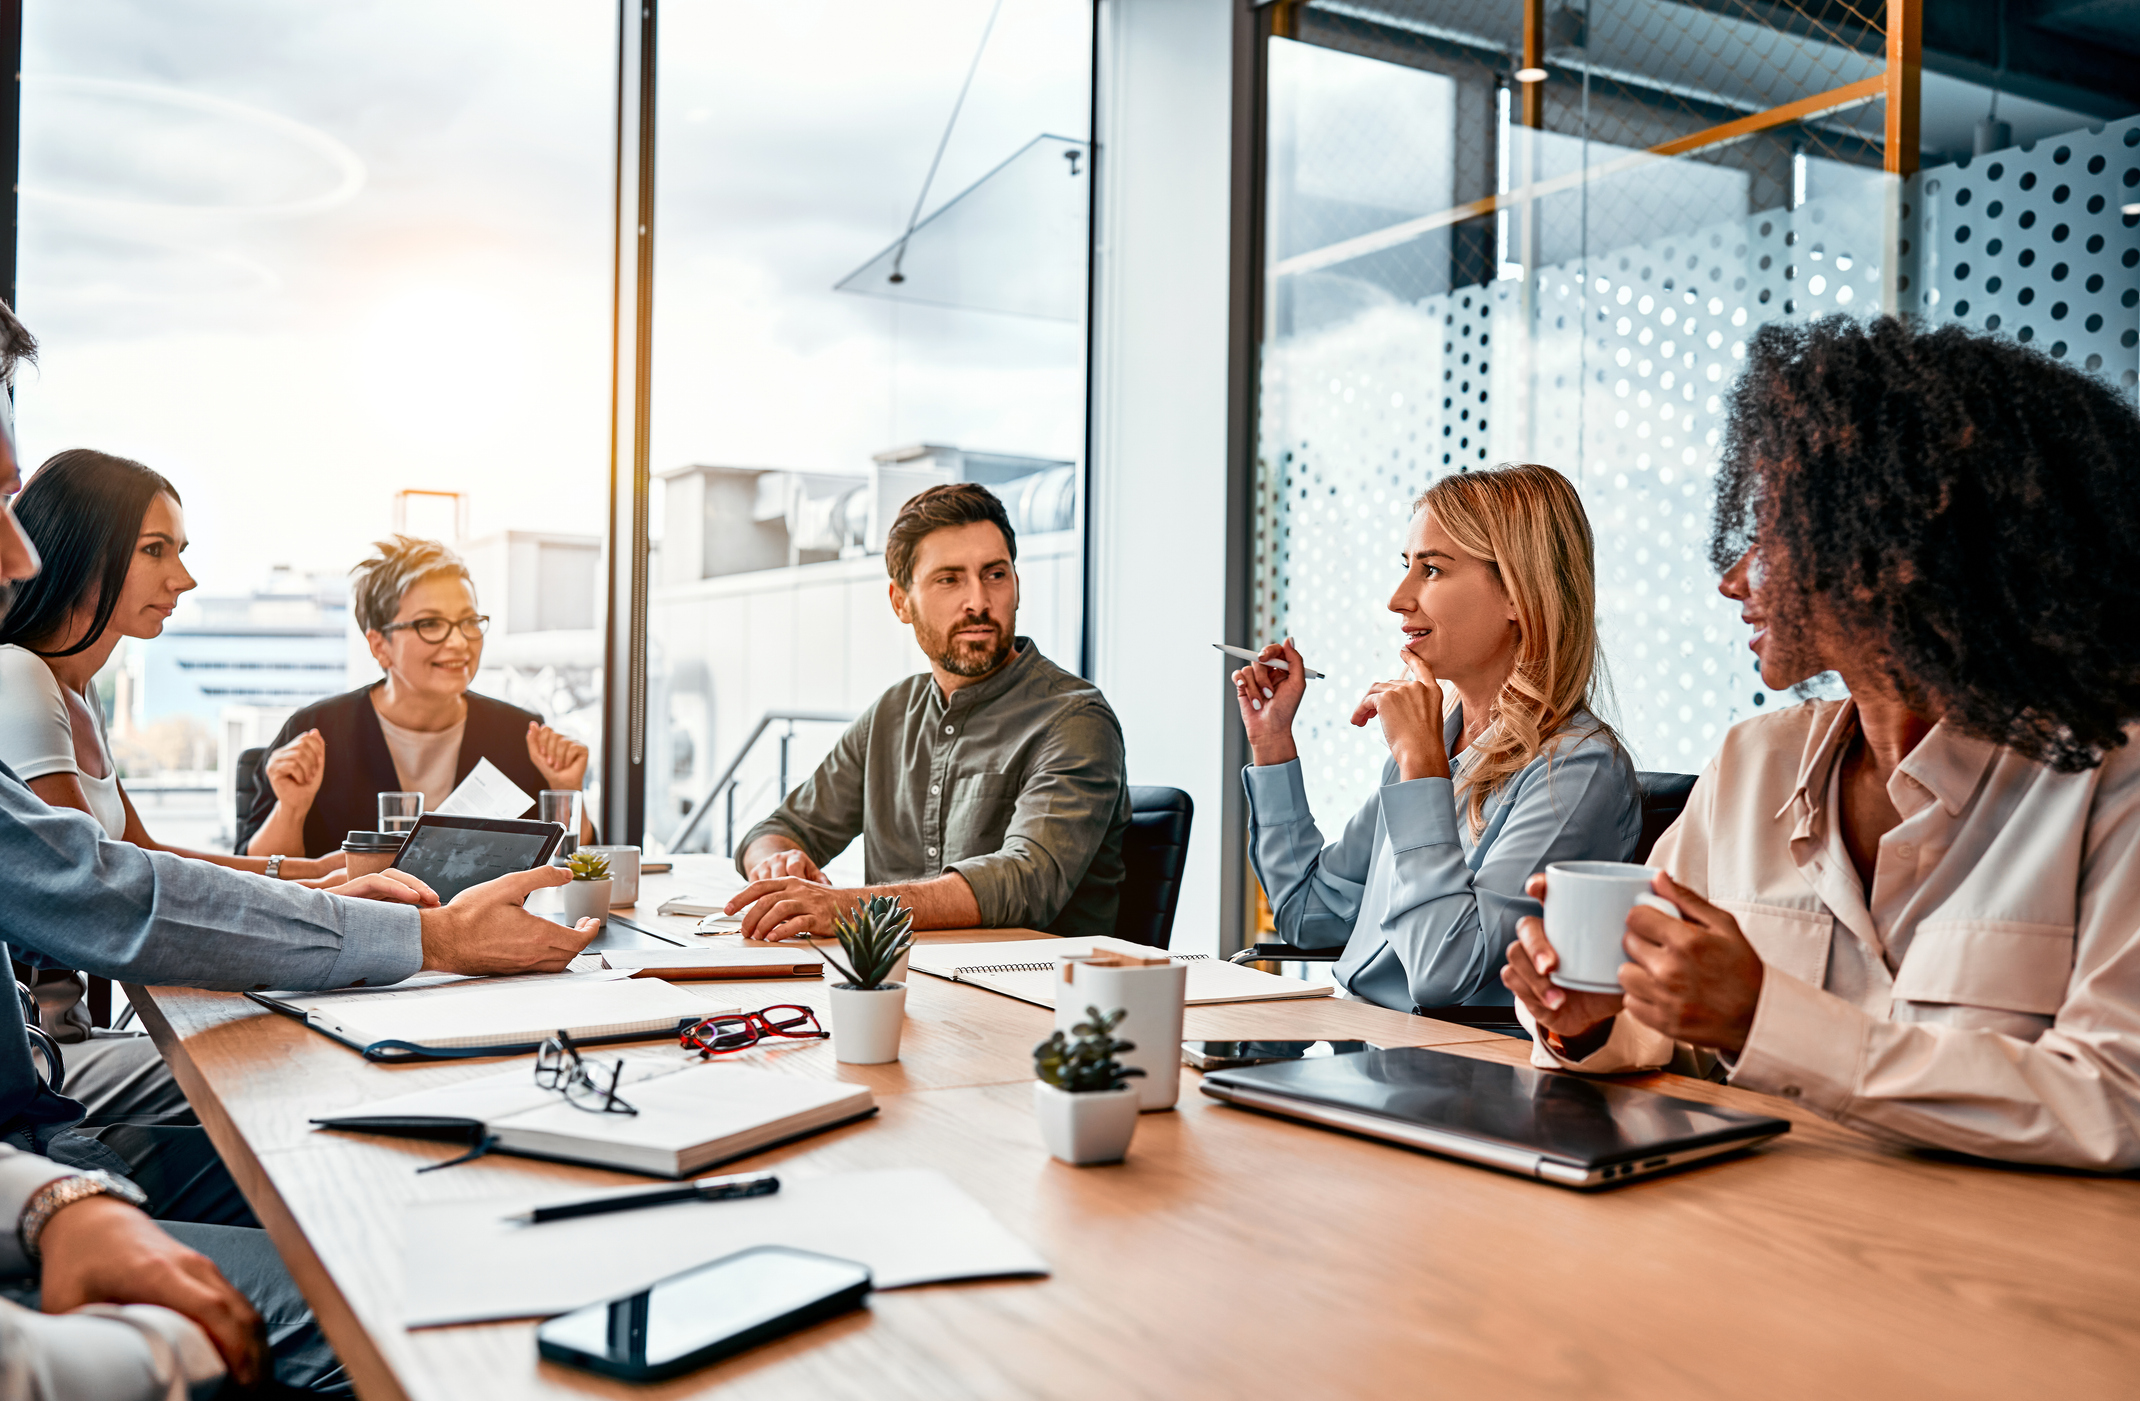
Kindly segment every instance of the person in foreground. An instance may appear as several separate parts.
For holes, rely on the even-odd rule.
[[[1597,1072],[1675,1066],[1788,1098],[1832,1119],[1903,1144],[2025,1163],[2116,1171],[2140,1166],[2140,752],[2140,629],[2140,417],[2117,392],[2033,350],[1962,330],[1832,318],[1758,331],[1729,413],[1712,552],[1747,622],[1764,684],[1780,689],[1835,670],[1851,699],[1811,701],[1735,725],[1654,853],[1655,887],[1684,917],[1638,907],[1629,917],[1618,997],[1566,991],[1549,982],[1556,960],[1538,921],[1525,921],[1505,976],[1538,1032],[1534,1063]]]
[[[1404,576],[1389,603],[1406,639],[1396,651],[1404,676],[1372,686],[1351,715],[1354,726],[1378,721],[1390,750],[1379,787],[1327,847],[1308,806],[1292,725],[1308,687],[1303,658],[1289,638],[1232,675],[1254,762],[1243,772],[1251,810],[1251,858],[1283,939],[1303,947],[1345,946],[1334,975],[1355,996],[1399,1010],[1464,1004],[1509,1005],[1497,973],[1517,920],[1540,909],[1523,885],[1550,861],[1625,860],[1640,840],[1640,802],[1635,771],[1613,733],[1589,708],[1600,653],[1594,618],[1593,536],[1574,487],[1551,467],[1521,465],[1445,476],[1419,499],[1400,554]],[[1443,682],[1459,700],[1445,715]]]
[[[297,1387],[347,1390],[331,1352],[145,1037],[90,1044],[71,1055],[30,1027],[21,996],[0,994],[0,1149],[0,1238],[25,1245],[20,1261],[0,1245],[0,1276],[19,1273],[34,1244],[44,1256],[42,1280],[0,1279],[0,1296],[29,1297],[41,1282],[46,1312],[88,1304],[159,1305],[199,1328],[236,1381],[250,1383],[268,1374]],[[526,894],[570,877],[551,866],[474,887],[446,906],[414,882],[364,878],[341,889],[381,897],[359,900],[110,840],[87,813],[46,804],[0,762],[0,942],[114,979],[230,989],[269,986],[311,989],[395,982],[424,969],[475,974],[560,970],[596,933],[592,919],[571,930],[522,910]],[[161,1345],[198,1355],[198,1340],[158,1313],[43,1321],[0,1307],[0,1385],[70,1387],[43,1394],[111,1401],[127,1396],[99,1366]],[[0,590],[36,575],[39,557],[11,510],[21,483],[10,434],[0,428]],[[35,343],[0,304],[0,381]],[[84,1104],[77,1081],[84,1063],[103,1072],[103,1094]],[[153,1231],[135,1204],[159,1218]]]
[[[394,536],[352,571],[355,620],[384,676],[380,680],[300,709],[282,727],[263,766],[253,808],[239,827],[238,850],[253,855],[321,856],[339,850],[348,831],[376,829],[378,792],[422,792],[425,812],[434,811],[485,758],[530,797],[523,816],[532,817],[540,790],[580,790],[590,760],[588,747],[545,725],[540,715],[470,690],[479,668],[489,617],[479,613],[466,563],[440,542]],[[579,841],[594,841],[592,819],[583,812]]]
[[[1112,935],[1123,871],[1122,842],[1130,817],[1121,728],[1102,694],[1089,683],[1056,667],[1014,629],[1019,597],[1015,536],[1001,501],[979,484],[930,487],[903,506],[888,532],[885,555],[893,611],[914,633],[931,669],[893,686],[844,733],[812,776],[744,837],[736,865],[751,884],[727,904],[747,938],[771,940],[830,933],[833,921],[866,895],[894,894],[914,910],[914,928],[1029,927],[1064,936]],[[865,841],[865,889],[833,890],[821,869],[860,834]]]

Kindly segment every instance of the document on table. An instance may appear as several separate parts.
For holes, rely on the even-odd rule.
[[[869,1266],[878,1290],[959,1279],[1049,1274],[1047,1263],[943,1173],[926,1168],[801,1177],[783,1167],[781,1191],[766,1197],[675,1205],[531,1225],[506,1219],[538,1206],[574,1199],[555,1190],[414,1206],[405,1210],[405,1317],[410,1328],[553,1315],[638,1290],[661,1279],[752,1246],[778,1244],[854,1260]]]
[[[488,759],[484,758],[435,810],[438,814],[490,819],[518,819],[534,805],[535,799],[521,790]]]

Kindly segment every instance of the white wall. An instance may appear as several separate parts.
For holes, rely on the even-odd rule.
[[[1094,543],[1096,676],[1125,728],[1131,782],[1182,787],[1196,802],[1192,847],[1173,938],[1176,949],[1211,951],[1219,946],[1220,810],[1226,783],[1221,746],[1228,713],[1222,666],[1210,647],[1225,629],[1226,479],[1232,0],[1102,0],[1097,145],[1099,253],[1095,289],[1092,500],[1088,520]]]

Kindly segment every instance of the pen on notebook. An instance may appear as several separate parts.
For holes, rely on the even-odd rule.
[[[1247,649],[1215,643],[1214,648],[1230,656],[1247,661],[1257,661],[1259,654]],[[1267,667],[1283,670],[1290,670],[1290,664],[1282,659],[1273,659],[1261,663]],[[1310,668],[1305,670],[1305,677],[1310,680],[1325,679],[1324,674]]]
[[[780,1182],[775,1174],[761,1173],[705,1178],[673,1187],[534,1208],[530,1213],[505,1219],[533,1224],[625,1211],[689,1201],[715,1201],[769,1195],[779,1192]]]

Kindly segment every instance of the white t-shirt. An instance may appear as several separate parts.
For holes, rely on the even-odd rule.
[[[99,704],[92,698],[88,703],[105,774],[100,778],[85,774],[78,763],[68,704],[58,679],[43,659],[18,645],[0,645],[0,759],[24,781],[55,774],[75,774],[88,801],[91,813],[112,840],[124,839],[125,810]]]
[[[458,758],[465,726],[465,719],[446,730],[431,732],[411,730],[391,723],[382,716],[377,716],[382,734],[393,758],[401,791],[424,793],[424,811],[433,812],[450,795],[455,786]]]

